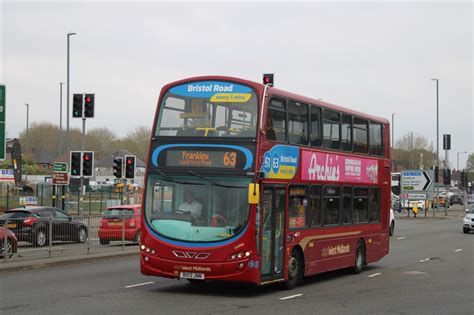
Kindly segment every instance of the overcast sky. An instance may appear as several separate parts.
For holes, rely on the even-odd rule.
[[[71,39],[71,99],[73,93],[91,92],[96,94],[96,118],[87,121],[87,128],[106,126],[121,137],[140,125],[150,126],[161,87],[168,82],[192,76],[213,74],[235,76],[260,82],[263,72],[275,72],[275,85],[283,89],[390,119],[395,111],[395,138],[412,131],[423,135],[436,145],[436,90],[433,76],[440,79],[440,147],[443,133],[452,134],[451,164],[455,169],[457,152],[474,151],[473,76],[473,7],[472,3],[344,3],[244,3],[236,4],[200,3],[113,3],[109,2],[67,3],[44,3],[36,1],[32,3],[0,2],[1,51],[0,83],[7,85],[7,137],[16,137],[26,126],[26,103],[30,104],[30,122],[49,121],[59,125],[59,82],[66,82],[66,32],[77,32]],[[69,126],[79,128],[82,121],[71,118]],[[463,168],[467,154],[460,154],[460,163]],[[65,85],[63,90],[65,114],[66,90]]]

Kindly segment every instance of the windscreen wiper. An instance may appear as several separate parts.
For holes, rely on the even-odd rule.
[[[165,180],[175,183],[187,185],[205,185],[201,183],[192,183],[188,182],[178,181],[174,179],[170,176],[162,171],[158,169],[156,171],[165,178]]]
[[[188,170],[188,173],[192,175],[202,179],[214,185],[215,186],[217,186],[225,188],[241,188],[239,189],[248,188],[246,187],[239,186],[223,185],[218,183],[197,173],[191,170]]]

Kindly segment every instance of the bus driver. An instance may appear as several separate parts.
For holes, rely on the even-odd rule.
[[[197,218],[201,216],[202,210],[202,204],[195,200],[194,201],[194,196],[192,192],[187,190],[186,195],[186,201],[181,204],[178,209],[184,212],[190,212],[193,216]]]

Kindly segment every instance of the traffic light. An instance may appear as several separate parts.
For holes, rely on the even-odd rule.
[[[73,98],[72,117],[75,118],[82,118],[83,116],[83,94],[75,94],[74,93]]]
[[[451,135],[449,134],[443,134],[443,150],[450,150],[451,148]]]
[[[466,188],[467,186],[467,171],[466,173],[463,169],[463,172],[462,170],[460,174],[461,186],[462,188]]]
[[[264,74],[263,77],[263,84],[271,84],[273,87],[274,83],[274,74],[272,73],[270,74]]]
[[[85,94],[84,101],[84,117],[87,118],[94,118],[94,94]]]
[[[77,177],[81,176],[81,151],[71,151],[70,154],[70,173],[72,177]]]
[[[130,178],[130,179],[135,177],[135,171],[136,157],[134,156],[125,156],[125,178]]]
[[[450,185],[451,183],[451,170],[449,169],[443,169],[443,184],[446,185]]]
[[[94,152],[92,151],[84,151],[82,157],[82,176],[86,177],[90,177],[93,176],[94,155]]]
[[[123,176],[123,158],[119,157],[118,157],[113,160],[114,164],[113,169],[113,175],[117,178],[122,178]]]
[[[439,181],[439,170],[437,166],[435,166],[431,168],[434,170],[434,182],[437,184]]]

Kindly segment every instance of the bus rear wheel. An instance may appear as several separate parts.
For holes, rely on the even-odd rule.
[[[303,279],[303,271],[304,269],[302,256],[300,252],[296,249],[294,249],[291,254],[288,260],[288,279],[284,283],[284,288],[288,290],[292,289],[298,285]]]

